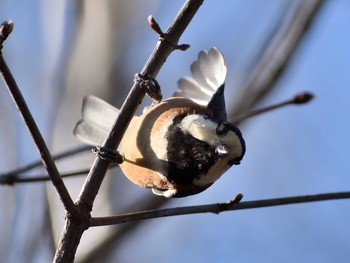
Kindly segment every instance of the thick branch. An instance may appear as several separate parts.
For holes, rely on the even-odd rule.
[[[350,198],[350,192],[338,192],[336,193],[329,193],[321,194],[290,197],[271,199],[241,202],[241,203],[230,201],[226,203],[219,203],[204,205],[192,206],[154,210],[132,213],[108,217],[95,217],[90,219],[90,226],[99,226],[119,224],[142,220],[158,218],[181,215],[185,215],[203,213],[213,213],[218,214],[225,211],[239,210],[257,208],[268,207],[291,204],[295,204],[328,200],[345,199]]]
[[[173,45],[169,44],[169,42],[177,44],[179,39],[203,1],[197,0],[188,0],[184,5],[166,32],[166,37],[168,41],[159,41],[156,47],[153,51],[150,57],[141,71],[141,75],[155,77],[166,59],[174,49]],[[104,147],[111,149],[116,149],[120,142],[128,125],[137,109],[146,92],[144,88],[140,86],[136,81],[124,102],[120,110],[120,113],[111,131],[104,144]],[[84,203],[91,208],[101,183],[109,165],[106,161],[96,158],[92,168],[79,197],[80,202]]]
[[[75,213],[75,206],[69,194],[69,193],[62,180],[45,142],[32,116],[12,74],[9,69],[3,57],[1,50],[0,51],[0,67],[1,75],[6,86],[13,99],[17,108],[39,152],[42,161],[47,170],[47,171],[66,210],[71,213]],[[13,27],[13,23],[11,21],[7,22],[7,21],[1,25],[0,30],[0,43],[1,45],[11,31]]]
[[[199,8],[204,0],[188,0],[184,5],[168,29],[165,34],[167,41],[159,41],[156,47],[152,53],[146,64],[140,73],[144,76],[150,76],[155,77],[166,59],[175,48],[170,43],[177,44],[180,37]],[[141,86],[139,82],[135,82],[132,88],[122,106],[117,119],[103,146],[110,149],[117,149],[126,129],[146,92],[145,88]],[[102,159],[96,158],[80,194],[77,202],[80,212],[85,215],[90,215],[94,201],[108,168],[110,164]],[[76,250],[82,234],[85,230],[84,226],[78,227],[70,222],[67,222],[61,236],[54,260],[56,262],[68,262],[73,261]]]

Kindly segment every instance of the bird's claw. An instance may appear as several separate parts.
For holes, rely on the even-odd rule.
[[[158,103],[162,100],[162,97],[161,88],[159,84],[155,78],[150,75],[143,75],[140,73],[137,74],[136,73],[134,78],[136,83],[137,82],[143,88],[145,88],[148,95],[149,96]]]

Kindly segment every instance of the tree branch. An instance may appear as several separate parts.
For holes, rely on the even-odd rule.
[[[89,227],[90,213],[92,209],[93,203],[109,166],[108,162],[99,158],[96,158],[79,196],[77,202],[80,214],[78,217],[71,217],[68,215],[64,229],[60,239],[54,260],[56,262],[70,262],[74,260],[75,253],[83,232]],[[155,77],[166,59],[174,49],[173,44],[177,44],[180,37],[199,8],[204,0],[187,0],[174,20],[158,43],[156,47],[140,73],[143,76],[148,76]],[[133,86],[122,106],[116,121],[103,146],[110,149],[117,149],[127,127],[146,92],[145,88],[136,80]]]
[[[236,116],[230,120],[232,123],[237,124],[241,122],[242,121],[254,116],[274,110],[275,110],[288,105],[299,105],[304,104],[309,102],[313,99],[314,95],[312,93],[306,92],[300,92],[291,98],[282,102],[268,106],[262,108],[249,111]]]
[[[235,199],[229,201],[225,203],[217,203],[205,205],[192,206],[154,210],[131,213],[108,217],[93,217],[90,221],[90,226],[103,226],[107,225],[120,224],[149,219],[159,218],[173,216],[194,214],[203,213],[213,213],[218,214],[222,212],[228,211],[248,209],[257,208],[277,206],[283,205],[304,203],[320,201],[342,199],[346,199],[350,198],[350,192],[338,192],[334,193],[328,193],[313,195],[309,195],[289,197],[242,202],[238,204]]]
[[[42,161],[61,200],[64,206],[65,210],[71,213],[75,213],[75,206],[70,196],[68,191],[63,182],[61,178],[57,168],[54,162],[43,138],[32,116],[12,74],[7,65],[3,57],[2,52],[2,45],[4,41],[8,36],[11,32],[13,28],[13,21],[4,21],[0,27],[0,44],[1,48],[0,53],[0,69],[1,75],[6,86],[30,134],[36,146]]]

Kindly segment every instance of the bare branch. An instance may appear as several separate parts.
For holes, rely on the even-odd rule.
[[[270,199],[243,202],[237,203],[235,199],[229,201],[225,203],[219,203],[204,205],[192,206],[154,210],[132,213],[108,217],[95,217],[90,219],[90,226],[99,226],[119,224],[142,220],[166,217],[173,216],[194,214],[203,213],[213,213],[218,214],[222,212],[229,211],[276,206],[320,201],[342,199],[346,199],[350,198],[350,192],[339,192],[335,193],[327,193],[323,194],[299,196]]]
[[[73,261],[76,250],[83,232],[89,227],[90,213],[92,209],[93,203],[110,163],[97,157],[86,180],[77,202],[80,214],[78,218],[67,217],[65,227],[60,239],[54,260],[56,262],[69,262]],[[175,48],[168,42],[177,44],[180,37],[186,28],[201,5],[204,0],[187,0],[171,25],[165,33],[167,41],[159,41],[156,47],[140,73],[143,76],[150,76],[154,78],[158,73],[165,60]],[[116,121],[103,146],[110,149],[117,149],[126,129],[146,92],[145,88],[141,85],[139,81],[135,81],[133,86],[122,106]]]
[[[66,210],[70,212],[70,213],[74,213],[76,209],[67,189],[64,184],[60,176],[57,168],[53,160],[45,142],[33,118],[21,93],[3,57],[1,50],[0,51],[0,69],[1,75],[6,86],[13,99],[14,102],[26,126],[30,133],[40,155],[42,161],[47,170],[47,171]],[[13,22],[9,21],[3,23],[0,28],[1,43],[6,39],[8,35],[12,30],[13,26]]]
[[[7,38],[12,31],[14,26],[13,22],[10,19],[9,21],[5,21],[1,24],[0,29],[0,48],[2,48],[3,43]]]
[[[159,36],[159,40],[162,41],[167,41],[174,49],[175,50],[185,51],[190,48],[190,45],[188,44],[176,44],[172,42],[167,38],[167,34],[164,33],[160,27],[160,26],[156,20],[150,15],[148,18],[148,22],[150,26]]]
[[[230,120],[231,122],[236,124],[248,118],[264,113],[283,107],[289,105],[297,105],[304,104],[309,102],[313,99],[314,95],[308,92],[301,92],[287,100],[273,105],[243,113],[235,117]]]
[[[173,22],[164,34],[165,34],[168,41],[159,41],[156,47],[140,73],[143,76],[150,76],[154,78],[158,73],[164,62],[174,48],[169,42],[173,43],[177,43],[180,37],[198,9],[203,1],[195,0],[187,0]],[[145,89],[139,85],[140,83],[136,81],[120,109],[120,113],[112,129],[103,146],[104,148],[117,149],[127,127],[138,107],[140,102],[146,93]],[[108,167],[109,163],[100,159],[96,159],[78,200],[88,206],[90,210],[97,193]]]

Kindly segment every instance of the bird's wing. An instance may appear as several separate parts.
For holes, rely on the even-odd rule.
[[[178,82],[179,89],[174,94],[175,97],[186,97],[203,106],[208,106],[214,113],[214,117],[219,119],[226,118],[226,113],[224,95],[224,86],[227,70],[224,58],[221,52],[217,48],[213,47],[209,51],[203,50],[198,53],[198,58],[191,66],[192,77],[187,77],[181,78]]]
[[[88,96],[83,99],[82,114],[82,118],[77,124],[74,130],[74,135],[81,141],[87,144],[94,145],[102,145],[112,127],[113,124],[119,113],[119,109],[116,108],[101,99],[91,95]]]

